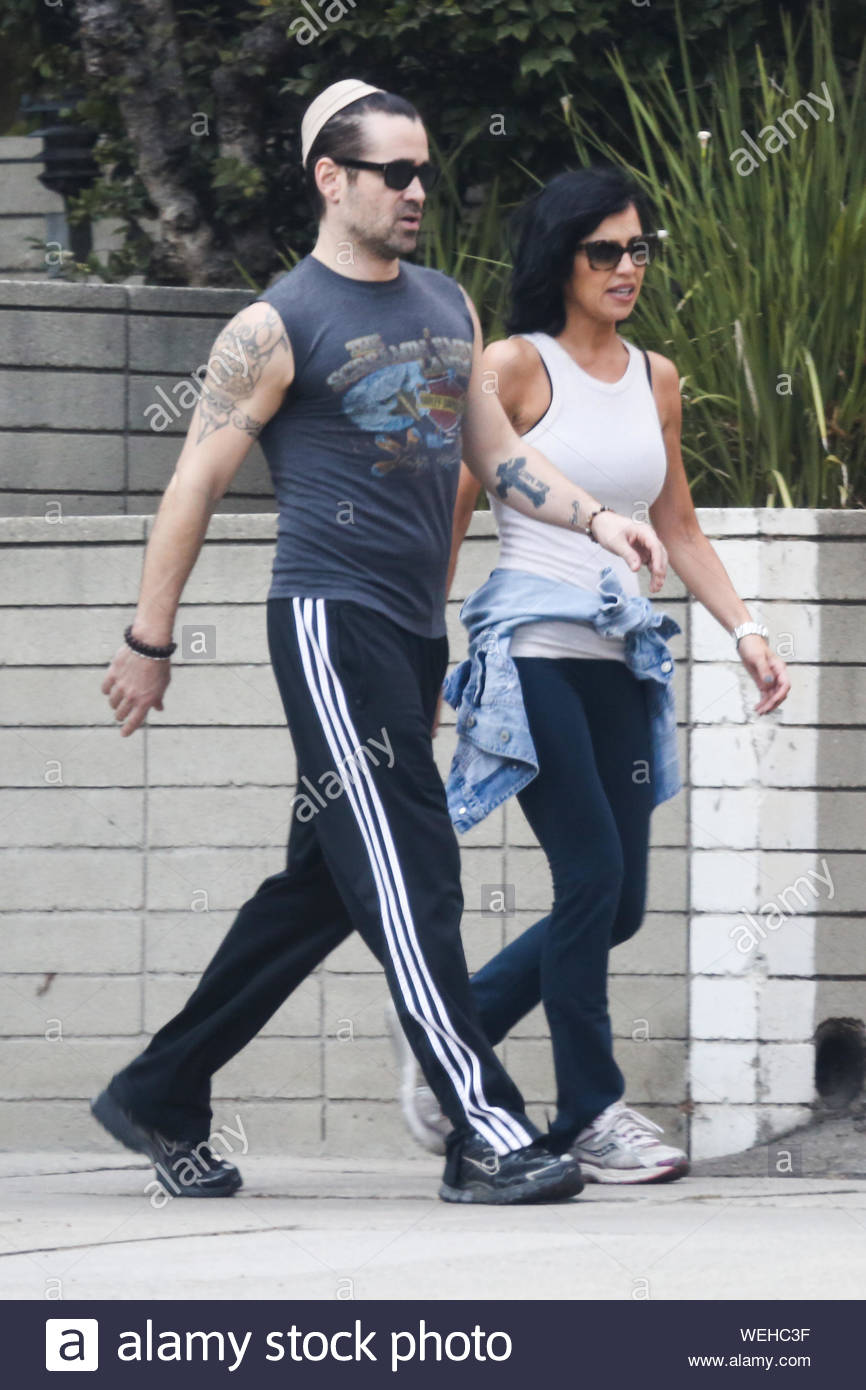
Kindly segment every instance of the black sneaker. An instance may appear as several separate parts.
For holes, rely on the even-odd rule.
[[[172,1140],[145,1126],[115,1100],[107,1088],[91,1102],[91,1111],[94,1117],[111,1136],[131,1150],[147,1155],[155,1165],[157,1180],[171,1196],[197,1198],[230,1196],[242,1186],[242,1178],[238,1168],[216,1156],[206,1141]]]
[[[510,1204],[564,1201],[580,1193],[583,1187],[580,1167],[570,1154],[553,1155],[539,1141],[501,1156],[477,1134],[455,1144],[449,1154],[438,1195],[444,1201],[465,1203]]]

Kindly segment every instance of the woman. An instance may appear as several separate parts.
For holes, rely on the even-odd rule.
[[[572,1151],[589,1180],[626,1183],[676,1179],[688,1170],[686,1154],[659,1141],[660,1128],[623,1103],[624,1079],[614,1059],[607,1001],[608,951],[633,936],[641,924],[645,900],[653,778],[635,772],[652,765],[646,689],[625,663],[625,644],[582,621],[536,621],[515,628],[510,645],[539,771],[518,794],[519,803],[549,862],[554,892],[553,909],[473,976],[473,988],[487,1035],[496,1043],[541,1000],[550,1024],[558,1092],[557,1113],[547,1140],[555,1152]],[[613,168],[564,173],[535,195],[518,214],[508,338],[488,345],[483,365],[518,433],[543,451],[566,475],[620,514],[651,521],[685,587],[735,638],[737,654],[759,688],[759,715],[779,707],[790,689],[786,668],[751,618],[696,517],[682,461],[679,383],[675,363],[657,353],[644,354],[617,333],[635,306],[656,243],[641,192]],[[639,594],[637,578],[622,560],[604,551],[583,533],[552,527],[505,507],[489,493],[500,537],[499,580],[516,570],[597,591],[602,570],[610,565],[627,595]],[[415,1136],[437,1149],[445,1127],[426,1088],[408,1087],[404,1076],[403,1108]],[[456,503],[451,573],[477,499],[479,484],[464,464]]]

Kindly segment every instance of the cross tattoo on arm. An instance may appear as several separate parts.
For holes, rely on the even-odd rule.
[[[496,495],[504,500],[511,488],[521,492],[528,497],[536,508],[542,506],[549,492],[549,486],[529,473],[526,468],[526,458],[517,456],[497,466],[496,473],[499,480],[495,488]]]

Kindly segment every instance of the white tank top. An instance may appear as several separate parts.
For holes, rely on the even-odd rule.
[[[629,355],[628,366],[620,380],[610,383],[597,380],[582,369],[553,337],[539,331],[519,335],[537,347],[552,385],[549,409],[521,438],[537,447],[567,478],[622,515],[648,521],[648,509],[661,490],[666,475],[666,451],[642,352],[622,338]],[[621,558],[608,552],[583,533],[541,522],[504,505],[494,493],[487,492],[500,537],[499,567],[519,569],[596,591],[602,569],[609,565],[617,574],[627,595],[640,594],[638,578]],[[510,647],[512,656],[574,657],[624,659],[624,640],[601,637],[590,625],[565,620],[525,624],[515,630]]]

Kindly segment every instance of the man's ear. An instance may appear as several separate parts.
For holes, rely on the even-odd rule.
[[[331,202],[339,201],[343,171],[329,156],[322,156],[317,161],[314,173],[316,184],[321,194],[326,201]]]

